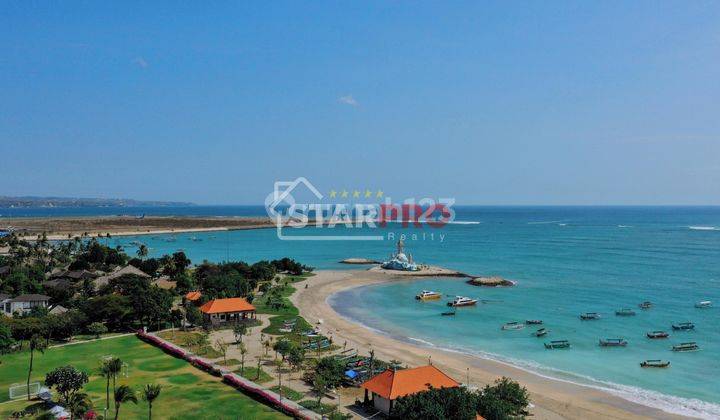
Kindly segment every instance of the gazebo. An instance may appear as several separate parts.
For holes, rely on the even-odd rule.
[[[243,298],[228,298],[224,299],[217,299],[209,301],[200,307],[200,310],[203,314],[205,321],[214,325],[228,323],[236,323],[246,319],[255,319],[256,315],[256,311],[255,307]]]

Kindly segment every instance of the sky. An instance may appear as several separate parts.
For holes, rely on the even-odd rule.
[[[452,197],[459,204],[720,204],[720,3],[699,1],[499,2],[281,2],[56,2],[8,1],[0,9],[0,195],[42,195],[190,201],[202,204],[262,204],[275,183],[306,176],[323,194],[333,190],[380,190],[394,199]]]

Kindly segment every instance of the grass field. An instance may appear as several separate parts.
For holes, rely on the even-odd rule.
[[[140,397],[139,391],[147,383],[157,383],[163,386],[162,393],[153,405],[153,417],[165,419],[272,419],[287,418],[282,414],[249,398],[216,378],[193,367],[185,361],[172,357],[132,336],[124,337],[49,349],[44,354],[36,353],[32,381],[42,382],[46,373],[56,367],[70,364],[89,374],[91,380],[84,389],[91,397],[96,408],[101,414],[105,404],[105,379],[98,375],[98,367],[102,358],[109,355],[119,357],[130,366],[128,378],[118,377],[118,385],[126,384],[138,391],[138,404],[123,404],[119,416],[124,419],[147,418],[147,406]],[[29,354],[25,352],[0,356],[0,402],[8,401],[8,386],[14,383],[24,383],[26,379]],[[7,418],[12,412],[24,409],[28,404],[27,400],[0,403],[0,418]]]

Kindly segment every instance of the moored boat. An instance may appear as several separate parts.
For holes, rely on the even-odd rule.
[[[681,352],[685,352],[696,351],[700,349],[696,342],[687,342],[683,343],[680,343],[682,344],[672,346],[672,351]]]
[[[695,308],[708,308],[712,306],[712,302],[708,300],[704,301],[697,302],[695,305]]]
[[[565,340],[553,340],[555,341],[551,341],[548,343],[544,343],[545,348],[548,349],[565,349],[570,348],[570,344],[569,341]]]
[[[547,335],[548,331],[546,328],[541,328],[537,330],[532,334],[536,337],[542,337],[546,335]]]
[[[603,347],[624,347],[628,345],[627,341],[621,338],[607,338],[605,339],[600,339],[599,341],[599,345]]]
[[[503,330],[519,330],[524,328],[526,326],[522,323],[518,322],[509,322],[504,324],[501,328]]]
[[[653,305],[652,302],[648,301],[646,301],[641,303],[637,306],[642,309],[648,309],[652,308]]]
[[[672,324],[672,329],[675,330],[693,330],[695,327],[693,323],[691,322],[681,322],[683,323]]]
[[[616,316],[635,316],[636,314],[636,312],[629,308],[623,308],[615,311]]]
[[[439,293],[434,291],[423,290],[423,291],[415,296],[416,299],[419,300],[425,301],[430,300],[436,300],[441,298],[443,296]]]
[[[580,315],[580,319],[583,320],[596,320],[600,319],[600,314],[593,312],[587,312],[589,313],[584,313]]]
[[[530,319],[532,320],[527,320],[524,322],[528,325],[539,325],[543,324],[543,322],[542,320],[534,319]]]
[[[662,331],[653,331],[647,333],[647,337],[651,339],[661,339],[668,338],[669,336],[668,332]]]
[[[649,359],[651,360],[646,360],[640,363],[640,366],[645,368],[646,367],[665,368],[669,366],[671,362],[667,361],[663,361],[658,359]]]
[[[452,302],[448,302],[447,305],[453,307],[471,306],[476,305],[477,301],[477,299],[472,299],[468,297],[457,296]]]

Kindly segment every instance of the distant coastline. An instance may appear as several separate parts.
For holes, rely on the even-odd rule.
[[[124,207],[164,207],[195,206],[195,204],[190,202],[182,202],[162,201],[108,198],[93,198],[59,197],[21,196],[17,197],[11,196],[0,196],[0,209],[9,208],[47,208],[64,207],[69,208]]]

